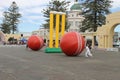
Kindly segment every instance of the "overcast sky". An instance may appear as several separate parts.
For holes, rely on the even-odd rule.
[[[0,23],[2,23],[2,21],[3,15],[2,15],[4,11],[5,11],[9,8],[13,1],[15,1],[18,6],[20,10],[21,15],[22,13],[22,17],[21,19],[20,17],[21,21],[19,25],[18,28],[20,32],[30,32],[36,30],[38,30],[39,29],[41,24],[44,23],[44,19],[46,18],[44,18],[42,13],[41,12],[46,6],[50,0],[0,0]],[[111,11],[113,12],[120,11],[120,0],[111,0],[113,1]],[[74,0],[67,0],[65,1],[70,1],[70,3],[71,1],[70,6],[73,4]],[[120,28],[118,29],[115,30],[120,30]]]

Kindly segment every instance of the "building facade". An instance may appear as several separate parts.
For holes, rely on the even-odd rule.
[[[80,3],[79,4],[78,0],[74,0],[74,3],[71,7],[69,12],[68,10],[68,23],[70,26],[68,30],[68,32],[71,31],[79,32],[80,30],[81,25],[82,27],[82,22],[84,19],[84,18],[81,13],[82,13],[82,7]]]
[[[32,32],[32,35],[37,35],[43,38],[44,40],[44,44],[45,42],[47,46],[48,45],[49,35],[49,29],[41,28],[40,29]]]
[[[1,30],[0,33],[0,44],[3,44],[5,41],[5,36],[3,32]]]
[[[32,35],[38,35],[44,39],[46,39],[47,38],[49,33],[49,29],[40,28],[40,29],[32,32]]]

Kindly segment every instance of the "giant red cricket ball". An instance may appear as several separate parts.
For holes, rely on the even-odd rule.
[[[29,37],[27,44],[29,48],[35,51],[36,51],[42,48],[44,44],[44,42],[42,38],[36,35],[31,35],[33,36]]]
[[[81,53],[83,50],[85,46],[85,41],[83,37],[83,36],[76,32],[69,32],[64,35],[63,36],[60,41],[60,46],[63,52],[68,56],[76,56],[80,54],[81,54]]]

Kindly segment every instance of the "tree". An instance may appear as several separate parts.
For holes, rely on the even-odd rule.
[[[17,31],[17,27],[19,22],[19,17],[20,19],[21,15],[19,12],[19,9],[16,3],[17,2],[12,2],[11,6],[8,8],[8,11],[6,11],[7,15],[8,16],[4,15],[5,19],[4,18],[2,26],[4,30],[4,32],[7,27],[9,30],[9,27],[13,34],[15,34],[13,33]],[[5,27],[6,27],[6,28],[5,29]]]
[[[82,23],[82,27],[80,28],[82,32],[83,31],[84,32],[86,30],[94,31],[94,33],[97,29],[97,27],[102,26],[104,23],[105,25],[106,19],[106,14],[109,14],[110,12],[109,8],[111,7],[111,4],[109,4],[113,2],[109,0],[85,0],[85,2],[83,2],[83,14],[85,19],[84,19]]]
[[[3,31],[3,33],[8,33],[8,35],[11,31],[9,30],[11,30],[9,25],[9,21],[8,14],[9,13],[5,12],[4,13],[3,23],[1,24],[2,28],[1,26],[1,31]]]
[[[19,21],[19,19],[21,16],[20,12],[19,14],[19,9],[16,3],[17,2],[12,2],[12,3],[8,10],[9,14],[10,22],[12,30],[13,35],[16,30],[17,32],[17,28]]]
[[[2,26],[1,31],[4,33],[8,33],[9,35],[10,31],[10,27],[7,27],[9,26],[5,23],[1,24]]]
[[[55,11],[62,12],[66,12],[67,9],[68,11],[68,7],[70,2],[62,1],[56,0],[52,0],[49,2],[49,6],[48,4],[46,9],[43,9],[43,13],[45,18],[46,16],[46,21],[45,19],[46,23],[42,25],[44,26],[42,27],[49,29],[49,24],[50,18],[49,20],[50,15],[49,17],[50,13],[50,11]],[[66,20],[66,24],[65,28],[66,28],[70,27],[67,25],[67,19]],[[54,24],[55,26],[55,18],[54,20]],[[61,20],[61,15],[60,17],[60,22]],[[67,16],[65,17],[67,18]],[[54,15],[54,17],[55,17],[55,16]],[[60,25],[61,25],[61,24],[60,23]],[[54,27],[54,28],[55,28],[56,27]],[[60,29],[61,29],[61,28],[60,27]]]

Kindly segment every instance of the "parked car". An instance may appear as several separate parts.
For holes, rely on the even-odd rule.
[[[118,47],[120,44],[120,42],[113,42],[113,47]]]

